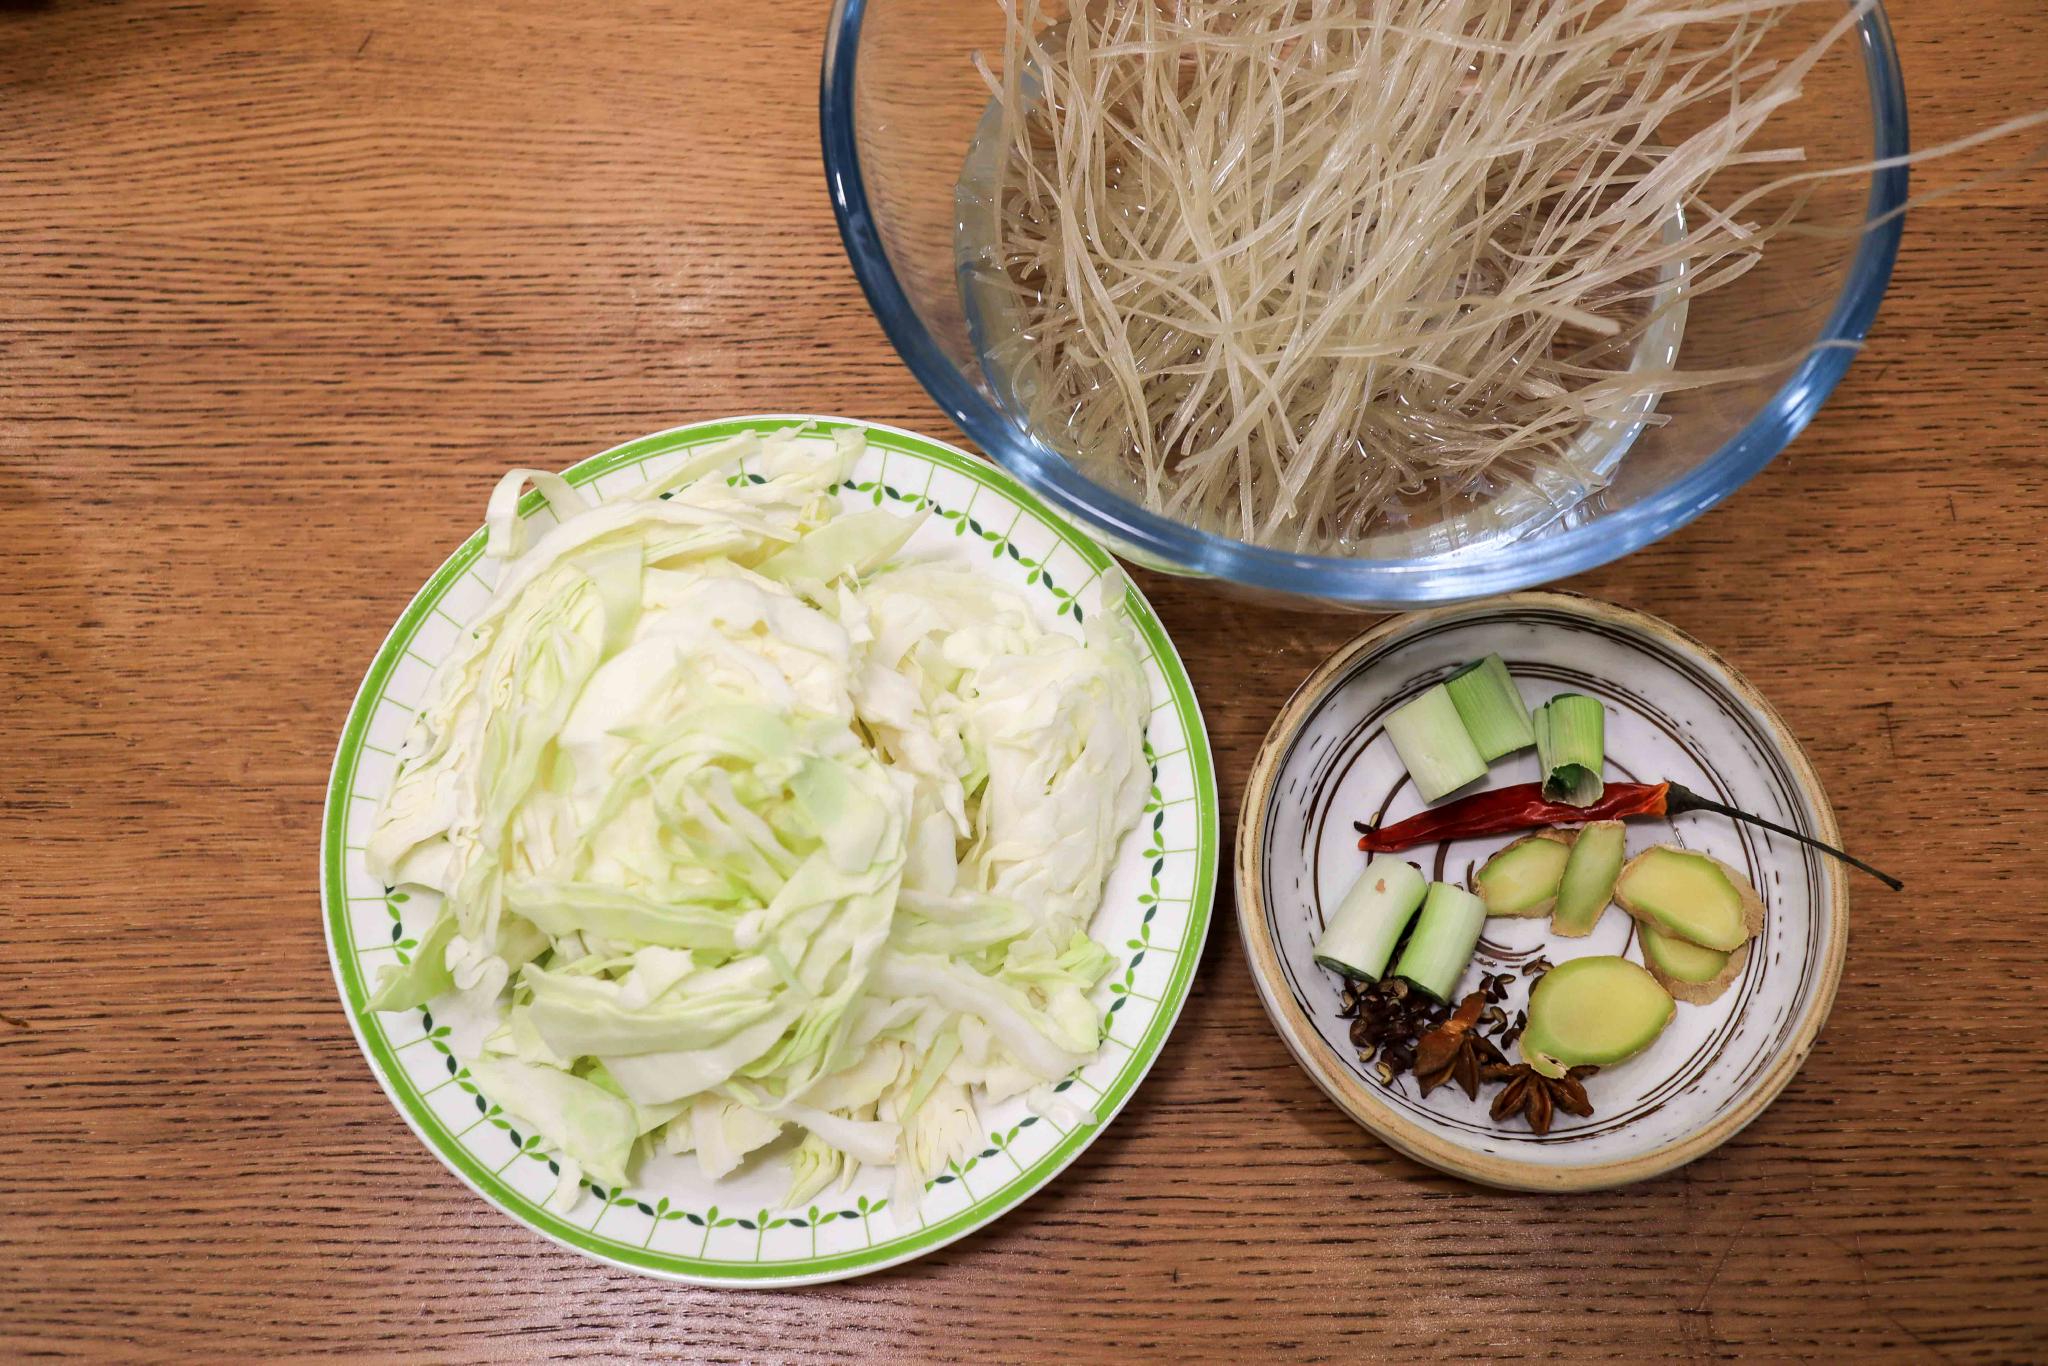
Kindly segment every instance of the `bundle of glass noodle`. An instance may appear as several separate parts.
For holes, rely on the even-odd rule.
[[[1009,18],[1003,74],[983,70],[1001,106],[996,245],[1017,328],[991,348],[1039,431],[1077,465],[1166,515],[1225,534],[1294,550],[1339,553],[1378,529],[1476,507],[1508,488],[1598,482],[1586,434],[1599,424],[1641,420],[1657,393],[1718,378],[1677,372],[1640,343],[1659,316],[1743,274],[1800,209],[1798,194],[1761,199],[1803,174],[1733,192],[1709,184],[1733,167],[1801,160],[1799,147],[1751,148],[1769,116],[1800,96],[1802,78],[1869,8],[1859,3],[1789,61],[1765,56],[1764,41],[1804,0],[1121,0],[1053,15],[1036,0],[1003,0]]]

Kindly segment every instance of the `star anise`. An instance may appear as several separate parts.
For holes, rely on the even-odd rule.
[[[1489,1073],[1490,1079],[1500,1079],[1506,1082],[1493,1101],[1490,1112],[1492,1118],[1498,1122],[1520,1112],[1536,1135],[1546,1135],[1550,1130],[1555,1111],[1560,1110],[1582,1118],[1592,1116],[1593,1108],[1581,1080],[1599,1070],[1591,1065],[1572,1067],[1563,1078],[1551,1078],[1538,1073],[1526,1062]]]
[[[1438,1085],[1454,1080],[1470,1099],[1476,1099],[1481,1078],[1494,1067],[1507,1065],[1499,1050],[1475,1028],[1488,1004],[1485,991],[1476,991],[1463,998],[1453,1015],[1422,1036],[1416,1047],[1413,1070],[1425,1098]]]

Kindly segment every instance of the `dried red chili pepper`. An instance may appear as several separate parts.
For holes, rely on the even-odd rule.
[[[1397,852],[1425,843],[1503,833],[1551,825],[1665,815],[1668,784],[1607,783],[1600,801],[1584,808],[1543,798],[1541,783],[1527,783],[1477,793],[1375,830],[1362,830],[1359,849],[1369,852]]]
[[[1691,811],[1709,811],[1762,827],[1822,851],[1868,873],[1898,891],[1903,883],[1841,850],[1772,821],[1704,797],[1676,783],[1607,783],[1599,801],[1584,807],[1544,799],[1540,783],[1527,783],[1480,792],[1376,829],[1359,824],[1361,851],[1389,854],[1426,843],[1490,835],[1554,825],[1643,817],[1661,818]]]

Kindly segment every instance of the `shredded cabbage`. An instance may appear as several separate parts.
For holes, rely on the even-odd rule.
[[[497,591],[441,671],[401,750],[399,771],[366,843],[370,871],[439,910],[408,966],[386,971],[371,1008],[400,1011],[439,998],[485,1022],[469,1072],[485,1095],[542,1137],[570,1171],[619,1184],[647,1152],[692,1153],[714,1179],[792,1129],[792,1204],[869,1164],[895,1164],[899,1204],[983,1137],[976,1104],[1039,1091],[1095,1056],[1103,1021],[1089,995],[1111,958],[1087,933],[1120,839],[1144,804],[1146,684],[1114,591],[1088,622],[1086,642],[1043,628],[1024,599],[955,564],[898,558],[921,519],[883,509],[841,514],[831,493],[864,449],[858,432],[838,432],[832,458],[787,431],[726,441],[635,492],[596,506],[555,474],[512,470],[490,498],[486,553],[503,561]],[[557,519],[530,543],[516,507],[531,483]]]

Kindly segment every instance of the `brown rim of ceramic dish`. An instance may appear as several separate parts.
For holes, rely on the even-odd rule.
[[[1747,1126],[1774,1100],[1804,1063],[1833,1004],[1846,955],[1849,897],[1846,878],[1837,871],[1830,876],[1829,950],[1808,1005],[1787,1046],[1738,1106],[1706,1127],[1636,1158],[1568,1166],[1538,1166],[1466,1150],[1384,1107],[1341,1063],[1290,994],[1277,988],[1281,972],[1260,889],[1265,858],[1264,819],[1280,762],[1304,721],[1357,659],[1391,637],[1432,622],[1485,615],[1503,607],[1543,607],[1626,628],[1697,652],[1725,674],[1734,692],[1760,715],[1816,816],[1818,838],[1839,846],[1841,837],[1831,807],[1803,749],[1770,703],[1715,651],[1656,617],[1566,592],[1527,592],[1388,618],[1336,650],[1297,689],[1272,723],[1255,760],[1238,823],[1235,870],[1239,927],[1252,974],[1265,1008],[1292,1054],[1322,1089],[1362,1126],[1402,1153],[1435,1168],[1492,1187],[1547,1192],[1607,1189],[1664,1174],[1709,1153]]]

